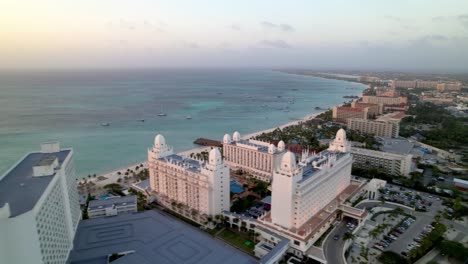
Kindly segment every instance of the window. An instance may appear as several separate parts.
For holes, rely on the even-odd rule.
[[[300,246],[300,242],[296,240],[294,240],[294,244],[298,246]]]

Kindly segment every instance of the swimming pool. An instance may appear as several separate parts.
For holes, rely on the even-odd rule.
[[[230,182],[230,192],[236,194],[244,192],[244,188],[233,179],[231,179]]]

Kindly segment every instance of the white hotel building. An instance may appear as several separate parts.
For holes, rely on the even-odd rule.
[[[172,209],[198,222],[204,222],[207,216],[212,216],[217,215],[230,208],[230,194],[229,190],[230,182],[229,168],[223,161],[219,149],[215,148],[210,151],[208,162],[201,161],[180,156],[173,153],[173,148],[167,145],[162,135],[156,135],[153,148],[148,151],[148,162],[150,178],[150,188],[152,192],[156,197],[157,201],[169,209]],[[203,216],[202,219],[193,215],[194,209],[197,216]]]
[[[299,256],[308,255],[308,251],[316,240],[325,232],[336,218],[347,216],[360,220],[366,215],[365,211],[344,204],[347,199],[357,193],[362,187],[364,183],[351,180],[351,174],[352,158],[350,152],[351,144],[346,139],[346,132],[341,128],[337,133],[335,140],[331,142],[328,149],[319,153],[311,155],[305,151],[297,165],[295,155],[289,151],[283,154],[280,162],[273,172],[271,211],[257,220],[261,242],[256,245],[256,252],[263,252],[266,244],[273,248],[278,242],[267,232],[262,232],[261,227],[289,240],[289,251]],[[261,254],[256,254],[261,257]]]
[[[55,264],[66,263],[69,253],[73,246],[73,240],[81,215],[76,184],[72,149],[60,149],[58,143],[47,143],[41,145],[41,151],[28,153],[0,178],[0,263],[15,263],[28,264],[32,263]]]
[[[269,143],[251,139],[247,140],[243,140],[238,132],[234,132],[232,139],[229,134],[225,134],[223,140],[223,149],[224,161],[233,169],[240,169],[252,174],[253,177],[267,182],[271,182],[274,170],[279,162],[283,153],[285,153],[285,144],[282,140],[278,143],[278,147]]]

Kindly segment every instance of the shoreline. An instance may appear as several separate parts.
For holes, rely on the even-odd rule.
[[[128,169],[133,170],[137,173],[143,169],[147,169],[147,160],[131,165],[122,167],[105,173],[100,174],[95,177],[87,178],[89,177],[84,177],[77,182],[84,182],[85,179],[88,183],[92,182],[98,187],[102,187],[108,184],[117,182],[118,178],[122,178],[125,176],[124,174]],[[281,129],[304,122],[310,120],[329,110],[324,110],[317,113],[310,114],[300,119],[285,123],[278,126],[273,127],[253,132],[246,135],[242,136],[243,139],[248,139],[254,137],[263,133],[267,133],[272,131],[278,128]],[[212,148],[209,146],[201,146],[201,147],[189,149],[182,151],[176,153],[179,155],[187,157],[190,153],[197,153],[210,150]],[[135,171],[135,167],[140,165],[142,164],[144,166]],[[99,177],[105,177],[106,179],[100,181]],[[117,174],[121,171],[121,175]]]
[[[140,172],[142,168],[147,169],[147,160],[134,164],[126,166],[103,173],[96,176],[96,178],[92,177],[91,178],[83,177],[76,182],[82,182],[85,180],[88,182],[93,182],[96,186],[101,187],[107,184],[117,182],[118,179],[125,177],[124,173],[129,169],[134,170],[136,166],[143,164],[143,167],[134,172]],[[241,136],[242,139],[247,139],[266,133],[273,131],[278,128],[283,129],[286,127],[298,124],[312,119],[336,106],[340,106],[344,104],[343,103],[332,106],[326,110],[322,109],[319,112],[306,115],[302,118],[281,124],[277,126],[257,131]],[[203,151],[211,150],[211,147],[203,146],[199,147],[185,150],[175,153],[182,156],[187,156],[191,153],[199,153]],[[296,73],[291,73],[280,71],[285,74],[293,74],[297,75],[308,76],[327,79],[323,77]],[[362,83],[344,80],[340,80],[343,81],[360,84],[364,86],[368,86]],[[98,177],[102,176],[106,178],[105,180],[99,180]],[[122,173],[121,175],[118,175],[118,171]],[[362,98],[362,93],[361,95],[358,99]]]

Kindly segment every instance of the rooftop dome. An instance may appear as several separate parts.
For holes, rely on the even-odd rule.
[[[225,134],[223,138],[223,143],[227,144],[231,143],[231,138],[229,134]]]
[[[284,154],[283,155],[281,161],[281,170],[285,171],[292,172],[296,169],[296,159],[294,153],[288,151]]]
[[[154,146],[157,147],[164,147],[166,144],[164,136],[163,136],[160,134],[159,134],[155,137]]]
[[[221,164],[222,162],[222,156],[218,148],[216,147],[217,148],[213,148],[209,153],[209,164],[214,165]]]
[[[240,141],[241,139],[240,133],[236,131],[235,131],[233,135],[233,140],[236,141]]]
[[[338,130],[336,134],[335,140],[339,141],[337,142],[342,142],[346,141],[346,131],[342,128]]]
[[[270,154],[274,154],[276,151],[276,147],[272,144],[270,144],[268,148],[268,153]]]
[[[278,151],[280,151],[280,152],[285,150],[285,142],[281,140],[280,142],[279,140],[278,147]]]

